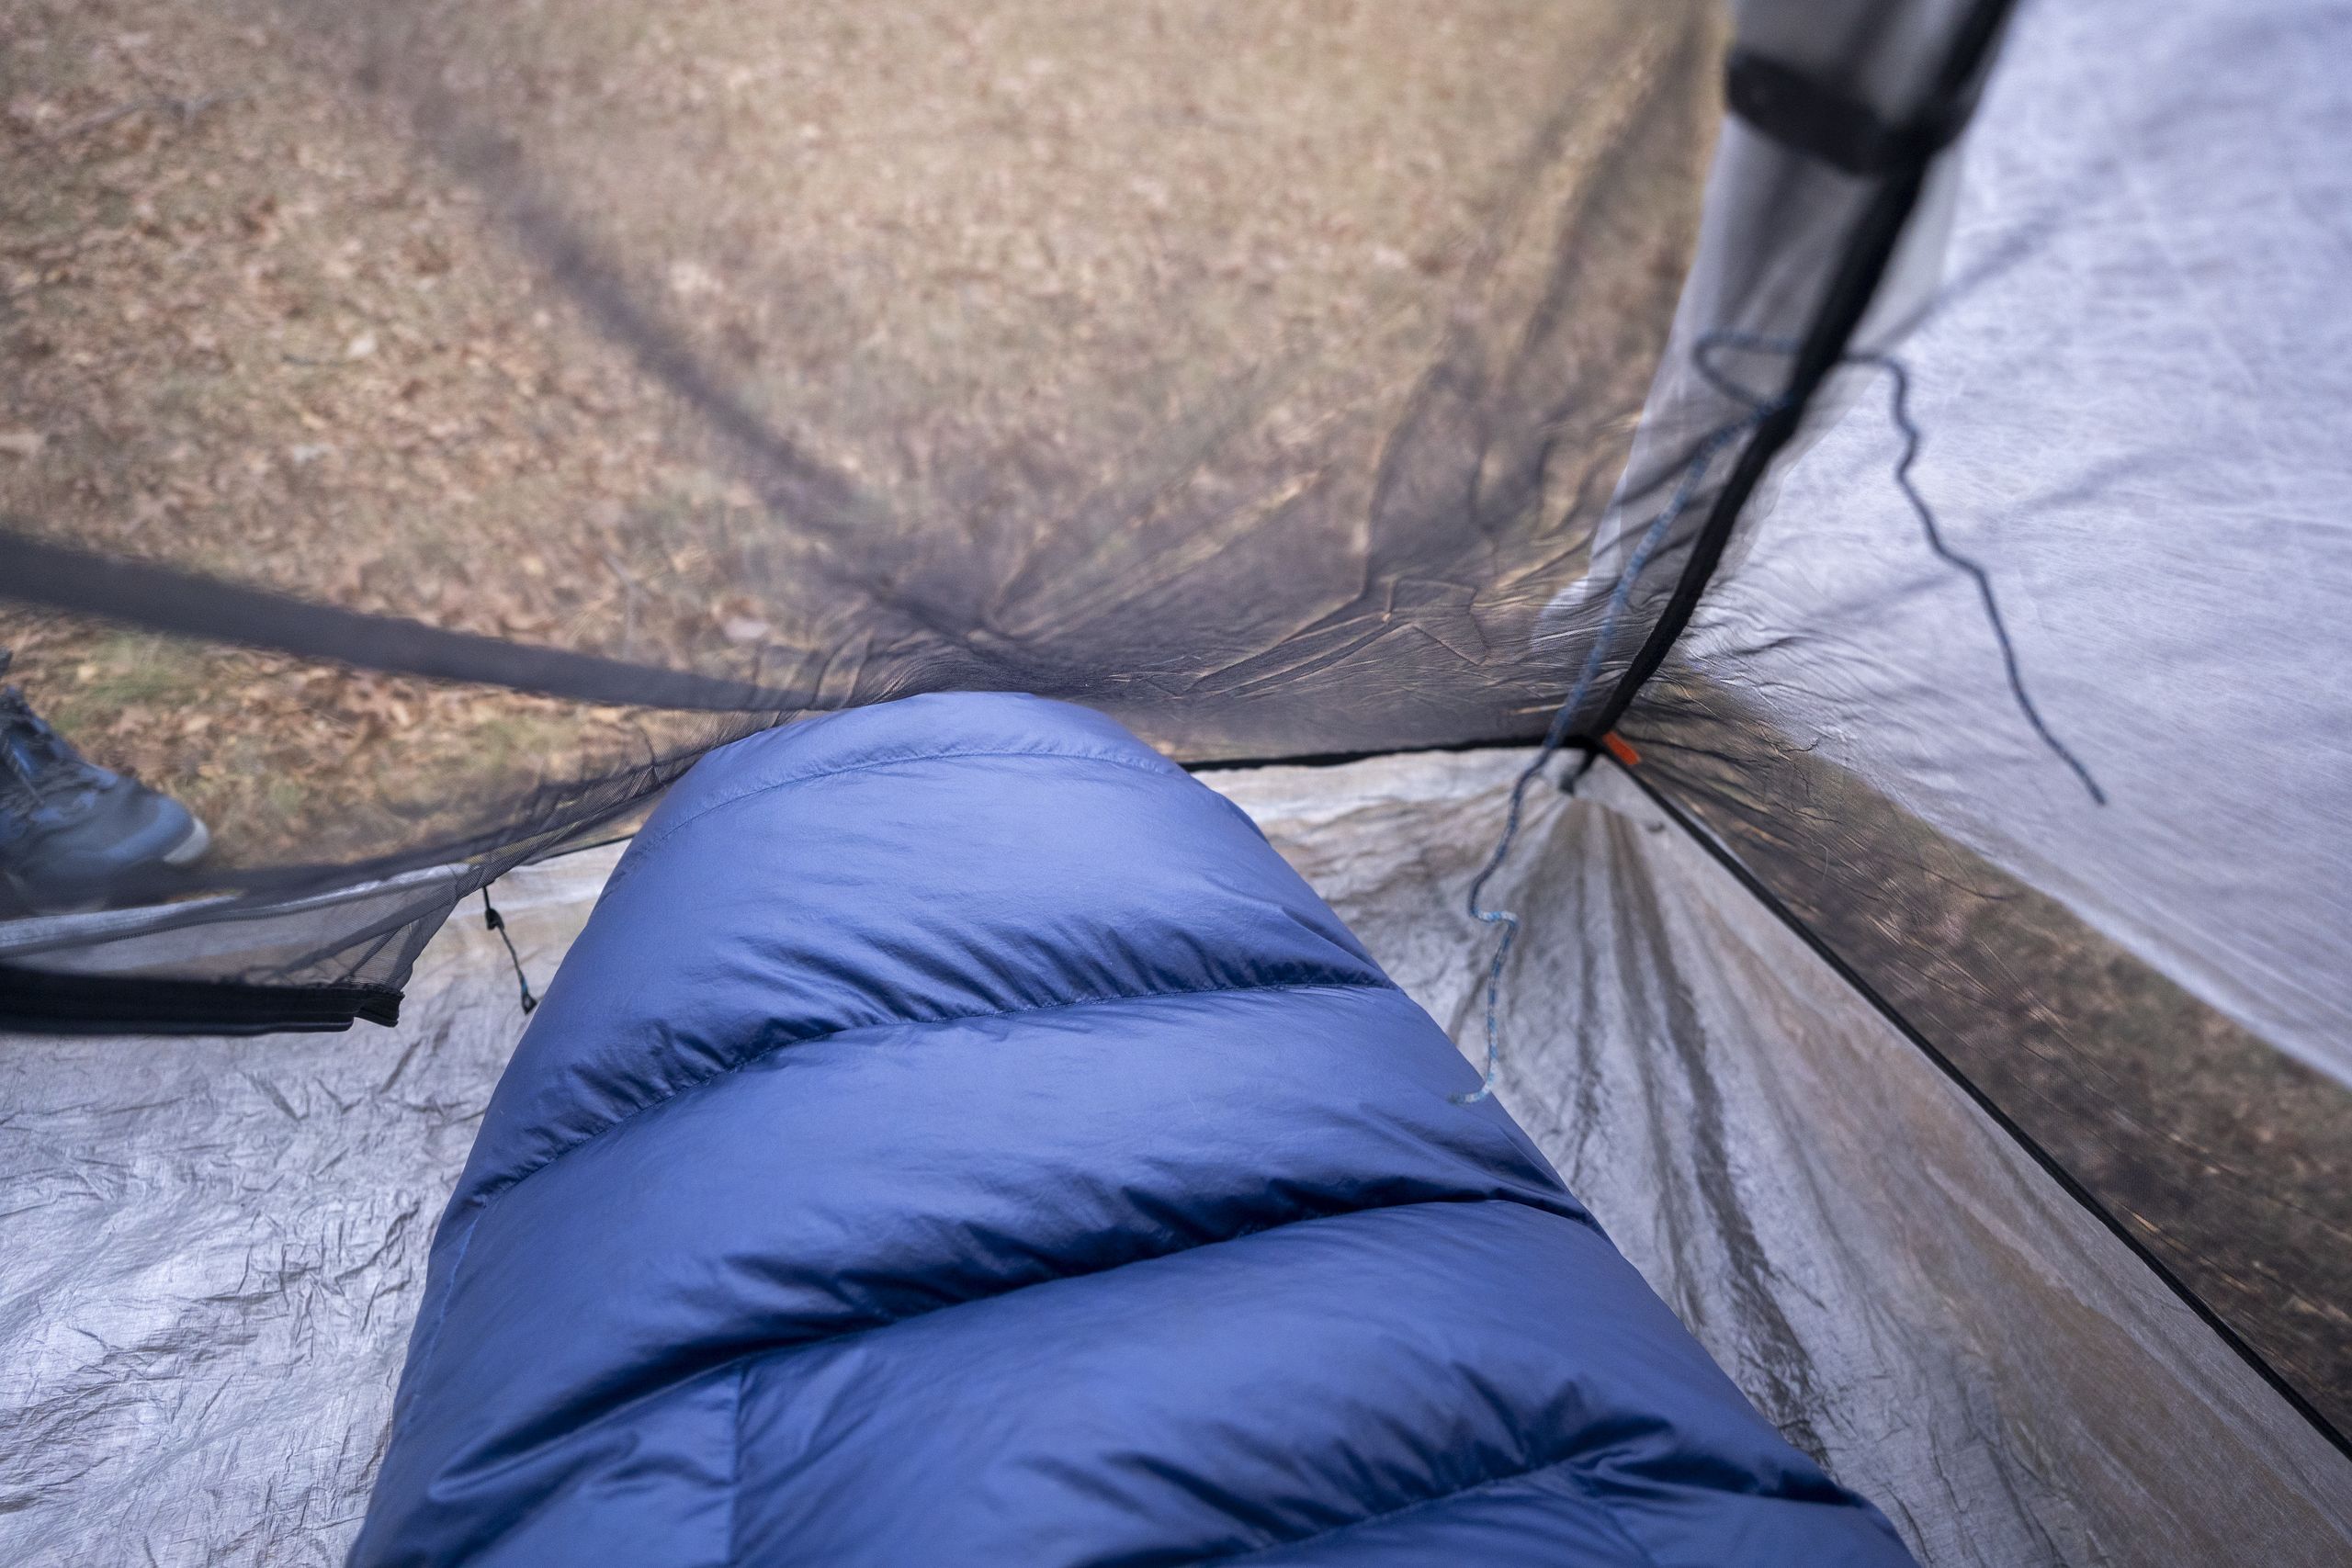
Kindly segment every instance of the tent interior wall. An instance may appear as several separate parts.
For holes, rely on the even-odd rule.
[[[1508,988],[1506,1101],[1660,1293],[1782,1430],[1884,1507],[1927,1564],[2338,1559],[2352,1533],[2345,1461],[1882,1016],[1611,764],[1533,799],[1528,846],[1494,891],[1536,931],[1576,931],[1577,943],[1532,942]],[[13,1531],[29,1561],[80,1561],[138,1541],[163,1561],[337,1561],[365,1504],[423,1275],[430,1229],[517,1033],[515,979],[503,945],[477,918],[451,920],[424,954],[396,1030],[286,1037],[259,1057],[245,1041],[18,1040],[2,1068],[21,1157],[12,1253],[5,1305],[11,1364]],[[1451,898],[1487,848],[1448,825],[1498,813],[1530,751],[1482,750],[1201,774],[1246,808],[1414,997],[1476,1049],[1484,931]],[[497,903],[531,976],[551,972],[618,857],[617,844],[539,862],[502,883]],[[85,1214],[62,1239],[37,1203]]]
[[[366,1509],[437,1214],[524,1022],[515,987],[551,977],[648,805],[712,748],[779,722],[929,691],[1034,691],[1109,712],[1238,803],[1475,1063],[1500,1040],[1495,1090],[1659,1295],[1791,1441],[1884,1509],[1923,1564],[2352,1562],[2352,315],[2340,301],[2352,215],[2348,16],[2320,0],[2140,10],[2118,0],[1069,5],[1069,0],[489,7],[245,0],[199,18],[176,0],[0,0],[0,71],[23,190],[0,201],[17,442],[0,460],[0,643],[70,737],[202,807],[218,845],[161,894],[1,917],[0,1553],[16,1562],[336,1562]],[[1488,1002],[1494,929],[1464,904],[1510,820],[1509,854],[1471,901],[1522,922]],[[127,325],[95,280],[118,251],[147,303]]]

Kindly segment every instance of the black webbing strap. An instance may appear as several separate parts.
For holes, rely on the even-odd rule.
[[[816,706],[810,694],[432,626],[417,621],[342,609],[162,566],[127,560],[38,540],[0,525],[0,596],[70,613],[96,616],[157,633],[227,643],[387,673],[475,683],[608,705],[725,712],[786,712]]]
[[[361,1020],[388,1026],[397,1022],[402,993],[390,987],[366,984],[274,985],[119,975],[63,973],[0,963],[0,1029],[54,1034],[167,1034],[235,1035],[286,1032],[341,1032]]]
[[[1781,62],[1736,47],[1726,60],[1725,103],[1731,112],[1767,138],[1853,175],[1874,177],[1931,158],[1948,144],[1964,122],[1964,116],[1948,112],[1919,124],[1891,124],[1868,105],[1817,82]]]

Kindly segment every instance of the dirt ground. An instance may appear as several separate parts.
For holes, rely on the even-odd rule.
[[[1623,6],[1329,0],[1286,7],[1200,0],[1159,4],[550,0],[499,7],[334,6],[305,0],[0,0],[0,510],[12,528],[436,625],[737,676],[833,660],[871,629],[873,598],[910,581],[951,620],[982,618],[959,574],[1018,586],[1039,536],[1182,479],[1180,455],[1253,424],[1268,449],[1306,448],[1328,422],[1413,382],[1458,303],[1454,283],[1529,197],[1528,159],[1553,126],[1555,165],[1591,164],[1613,102],[1655,82],[1678,34]],[[224,861],[342,858],[431,838],[491,795],[689,743],[707,723],[387,678],[4,610],[0,633],[35,701],[89,751],[180,792],[215,823]],[[742,432],[788,432],[801,459],[858,489],[862,511],[792,506],[741,462]],[[1106,526],[1054,603],[1112,616],[1136,568]],[[1687,228],[1696,164],[1651,202]],[[1652,316],[1673,288],[1663,260],[1643,276]],[[958,551],[932,550],[920,529],[949,515]],[[1596,106],[1560,133],[1555,110],[1579,91]]]
[[[471,630],[544,637],[562,619],[618,615],[626,585],[599,557],[625,508],[682,492],[695,476],[663,459],[662,411],[621,361],[579,335],[560,339],[525,268],[501,251],[461,183],[417,158],[382,113],[330,70],[327,48],[259,8],[146,4],[11,4],[0,15],[9,181],[0,201],[0,350],[8,372],[0,381],[0,506],[25,530]],[[468,773],[492,777],[536,752],[562,764],[622,717],[166,641],[120,630],[10,611],[0,632],[35,703],[89,752],[181,792],[220,829],[226,849],[262,855],[366,841],[348,816],[431,809],[421,798]]]

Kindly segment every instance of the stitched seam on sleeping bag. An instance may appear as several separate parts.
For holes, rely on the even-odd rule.
[[[1225,985],[1079,996],[1050,1003],[922,1018],[909,1017],[858,1023],[774,1042],[701,1077],[690,1079],[594,1128],[503,1180],[489,1184],[469,1202],[476,1211],[486,1211],[491,1202],[586,1145],[604,1137],[637,1117],[739,1072],[779,1052],[858,1032],[934,1028],[989,1020],[1026,1017],[1088,1007],[1180,998],[1278,992],[1334,991],[1403,995],[1394,983],[1323,979]]]
[[[1407,1197],[1292,1214],[1198,1240],[1182,1240],[1163,1250],[1142,1252],[1095,1266],[1010,1282],[987,1292],[934,1303],[895,1317],[833,1329],[804,1339],[735,1347],[712,1355],[709,1360],[666,1369],[663,1377],[630,1393],[585,1408],[570,1407],[544,1417],[552,1422],[560,1414],[561,1433],[573,1434],[618,1416],[645,1401],[662,1397],[699,1379],[733,1375],[737,1392],[736,1461],[740,1462],[742,1382],[762,1363],[887,1331],[962,1307],[998,1303],[1036,1287],[1089,1279],[1295,1226],[1343,1222],[1360,1216],[1443,1205],[1512,1204],[1597,1230],[1597,1222],[1561,1188],[1559,1194],[1570,1206],[1547,1205],[1521,1193],[1469,1190]],[[1542,1464],[1400,1506],[1390,1513],[1401,1513],[1552,1467]],[[1336,1526],[1317,1534],[1332,1533],[1389,1516],[1383,1513]],[[530,1452],[547,1438],[532,1431],[521,1451]],[[1296,1544],[1295,1540],[1250,1550],[1250,1554]]]
[[[549,1154],[544,1159],[484,1190],[468,1201],[471,1212],[449,1265],[448,1279],[430,1334],[412,1358],[411,1373],[419,1375],[433,1359],[451,1309],[467,1252],[492,1202],[582,1147],[594,1142],[642,1114],[733,1075],[780,1051],[860,1032],[933,1028],[984,1020],[1020,1017],[1093,1006],[1151,1001],[1156,999],[1275,992],[1325,991],[1403,994],[1393,983],[1317,981],[1197,987],[1080,998],[1038,1007],[1000,1010],[930,1019],[905,1019],[858,1024],[775,1042],[706,1077],[691,1080],[639,1105]],[[395,1427],[405,1427],[406,1410],[395,1409]]]
[[[1245,1224],[1200,1240],[1182,1240],[1163,1250],[1142,1252],[1097,1266],[1012,1282],[985,1293],[936,1303],[901,1315],[835,1329],[804,1339],[738,1348],[713,1365],[786,1357],[922,1321],[956,1308],[995,1303],[1041,1286],[1097,1278],[1121,1269],[1185,1256],[1206,1248],[1301,1226],[1420,1208],[1492,1203],[1512,1204],[1597,1230],[1598,1223],[1578,1204],[1572,1209],[1539,1203],[1518,1192],[1465,1190],[1439,1192],[1283,1215],[1262,1224]],[[1511,1478],[1507,1475],[1474,1484],[1483,1485]]]
[[[1181,770],[1160,759],[1149,761],[1110,754],[1030,749],[993,749],[949,750],[876,758],[769,782],[709,802],[684,818],[666,827],[658,838],[641,840],[631,847],[639,855],[649,853],[687,828],[716,812],[766,794],[865,772],[943,761],[1038,759],[1103,765],[1168,781],[1193,782]],[[635,867],[623,864],[608,879],[606,891]]]
[[[1315,1544],[1368,1526],[1389,1523],[1420,1511],[1450,1504],[1554,1471],[1563,1471],[1643,1564],[1658,1568],[1657,1557],[1623,1525],[1613,1504],[1585,1472],[1591,1455],[1580,1452],[1526,1467],[1298,1537],[1235,1553],[1194,1560],[1193,1568],[1244,1564],[1255,1559]]]
[[[730,1437],[730,1472],[728,1486],[725,1551],[719,1568],[733,1568],[739,1552],[740,1503],[742,1487],[742,1416],[745,1385],[750,1372],[750,1362],[738,1364],[733,1381],[733,1394],[729,1418]]]

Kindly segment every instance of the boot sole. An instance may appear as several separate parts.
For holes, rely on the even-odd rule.
[[[181,841],[160,857],[164,863],[175,868],[186,868],[201,859],[209,849],[210,838],[209,829],[202,820],[191,817],[191,827]]]

